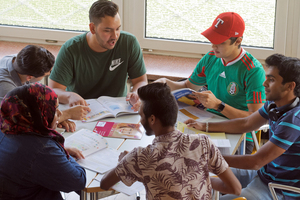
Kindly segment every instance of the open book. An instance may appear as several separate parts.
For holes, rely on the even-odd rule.
[[[145,131],[144,127],[140,124],[124,123],[110,122],[102,121],[98,121],[93,131],[94,132],[99,134],[103,136],[104,137],[125,138],[130,139],[141,139]]]
[[[191,118],[192,119],[193,119],[200,122],[206,121],[212,118],[213,118],[214,115],[211,113],[202,109],[197,108],[197,107],[192,106],[188,106],[180,109],[179,110],[177,118],[177,121],[183,122]]]
[[[145,189],[143,183],[137,181],[130,186],[127,186],[121,181],[112,186],[112,189],[117,190],[115,191],[121,192],[129,196],[136,194],[136,193],[141,191]],[[101,180],[104,175],[103,175],[100,174],[95,177],[95,180],[101,182]]]
[[[86,117],[83,121],[84,122],[94,121],[108,117],[115,117],[126,114],[134,114],[138,113],[131,109],[132,106],[126,101],[126,97],[114,97],[102,96],[97,99],[92,99],[86,100],[86,101],[91,109],[91,112],[88,113]]]
[[[118,159],[120,152],[114,149],[108,147],[107,141],[100,135],[90,130],[86,129],[81,129],[75,133],[65,139],[65,146],[74,147],[82,151],[83,156],[84,155],[85,159],[80,159],[76,162],[83,167],[99,173],[104,173],[117,166],[118,162]]]
[[[211,113],[204,111],[205,108],[196,97],[193,93],[193,92],[197,92],[189,88],[184,88],[172,91],[172,93],[177,101],[178,103],[179,110],[178,114],[177,121],[183,122],[191,118],[197,121],[206,121],[214,116]],[[204,86],[198,91],[200,92],[205,91],[207,90],[206,86]]]
[[[187,125],[181,122],[177,122],[177,129],[183,133],[190,134],[206,134],[219,149],[222,155],[229,155],[231,154],[230,149],[231,145],[229,139],[226,139],[226,136],[224,132],[220,132],[216,133],[209,132],[209,133],[192,128],[191,127],[187,127]]]
[[[186,105],[194,106],[198,108],[203,109],[205,108],[201,103],[196,97],[193,93],[193,92],[197,92],[189,88],[183,88],[181,89],[180,89],[172,91],[172,93],[175,98],[179,103],[188,104]],[[203,86],[200,90],[199,92],[207,90],[205,86]],[[179,104],[180,108],[182,106]]]

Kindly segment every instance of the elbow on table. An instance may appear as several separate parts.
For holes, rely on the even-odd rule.
[[[68,193],[74,191],[79,191],[84,189],[86,185],[86,177],[82,177],[79,179],[73,179],[71,182],[69,179],[69,182],[64,184],[63,188],[60,189],[60,191]]]
[[[106,181],[102,179],[100,183],[100,188],[104,190],[109,190],[111,186],[108,182],[109,181]]]

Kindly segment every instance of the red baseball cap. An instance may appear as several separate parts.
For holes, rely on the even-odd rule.
[[[243,33],[245,29],[245,25],[244,21],[240,15],[236,13],[232,12],[226,12],[218,15],[214,21],[211,27],[200,34],[204,35],[212,44],[220,44],[232,37],[239,37],[243,36]]]

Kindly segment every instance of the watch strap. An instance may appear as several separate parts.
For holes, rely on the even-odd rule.
[[[225,103],[222,101],[217,110],[218,112],[222,112],[223,111],[225,107]]]

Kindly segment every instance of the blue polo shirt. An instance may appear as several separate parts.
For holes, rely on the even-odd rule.
[[[286,112],[276,121],[272,121],[269,117],[267,111],[267,107],[272,102],[266,102],[264,106],[259,110],[260,115],[265,118],[269,120],[269,140],[274,144],[286,150],[283,154],[278,157],[263,167],[257,172],[262,181],[267,184],[270,182],[292,186],[300,188],[300,106],[299,104],[292,109]],[[300,194],[298,194],[286,191],[282,191],[282,192],[286,199],[300,199]],[[284,109],[284,106],[277,109],[279,110]]]

